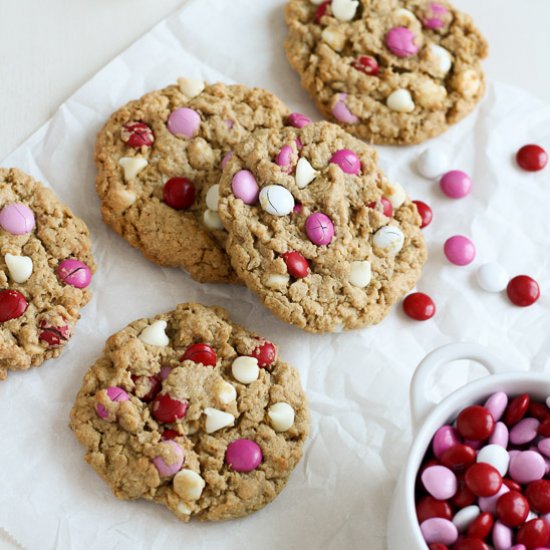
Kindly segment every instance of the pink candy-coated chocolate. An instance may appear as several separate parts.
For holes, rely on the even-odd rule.
[[[288,118],[289,124],[294,127],[300,129],[308,125],[312,122],[310,118],[300,113],[291,113]]]
[[[425,520],[420,526],[421,532],[427,544],[437,543],[445,545],[451,545],[455,543],[458,537],[458,531],[456,526],[448,519],[435,517]]]
[[[121,131],[121,138],[123,142],[133,148],[150,147],[154,142],[155,137],[153,131],[146,123],[135,121],[124,125]]]
[[[246,204],[251,205],[257,203],[259,194],[259,187],[253,174],[247,170],[241,170],[233,176],[232,183],[232,190],[235,197],[241,199]]]
[[[344,173],[348,174],[357,175],[361,172],[361,162],[358,156],[352,151],[347,149],[343,149],[335,152],[331,157],[330,162],[338,165]]]
[[[96,412],[99,417],[103,419],[107,419],[109,417],[109,413],[107,409],[100,403],[98,403],[95,408]]]
[[[516,453],[511,457],[509,469],[509,473],[511,478],[518,483],[523,484],[529,483],[533,481],[541,479],[545,475],[546,465],[544,460],[540,453],[530,450]]]
[[[15,235],[22,235],[30,233],[35,228],[35,217],[31,209],[26,205],[22,203],[12,203],[2,208],[0,212],[0,226],[9,233]]]
[[[438,500],[446,500],[454,496],[457,490],[457,479],[455,474],[449,469],[443,466],[437,465],[425,469],[421,476],[422,483],[429,494]]]
[[[121,388],[116,386],[107,388],[107,394],[110,399],[114,402],[124,402],[128,400],[129,396],[127,392]]]
[[[289,173],[292,171],[291,161],[293,151],[291,146],[285,145],[281,149],[276,158],[276,163],[284,172]]]
[[[170,477],[176,474],[182,467],[184,460],[184,453],[180,446],[175,441],[169,440],[161,443],[161,445],[172,448],[172,452],[175,456],[175,462],[169,464],[163,459],[161,455],[155,457],[152,461],[154,465],[157,469],[161,477]]]
[[[226,153],[222,159],[221,163],[221,167],[223,171],[224,170],[226,166],[233,156],[235,154],[231,151],[230,151]]]
[[[459,266],[464,266],[470,264],[475,259],[476,253],[476,249],[474,243],[468,238],[461,235],[450,237],[444,244],[444,252],[449,262]]]
[[[453,170],[444,174],[440,180],[440,187],[443,193],[448,197],[456,199],[465,197],[470,193],[472,186],[472,182],[469,176],[465,172],[458,170]]]
[[[507,486],[503,484],[499,490],[494,496],[488,497],[480,497],[478,500],[478,505],[482,512],[488,512],[494,514],[496,513],[496,505],[499,498],[504,494],[510,491],[510,490]]]
[[[165,367],[161,367],[159,375],[162,382],[163,381],[169,376],[172,371],[172,367],[164,366]]]
[[[299,136],[295,140],[296,146],[298,150],[301,150],[303,148],[303,144]]]
[[[423,20],[423,24],[425,27],[433,30],[442,28],[445,24],[441,16],[445,15],[449,11],[446,7],[438,3],[432,3],[430,6],[430,10],[431,12],[429,16]]]
[[[413,56],[419,51],[419,47],[415,42],[415,36],[413,32],[406,27],[394,27],[386,34],[386,45],[391,52],[396,56],[404,58]]]
[[[460,439],[456,430],[451,425],[444,425],[436,431],[432,443],[432,448],[436,458],[440,459],[442,454],[448,449],[460,443]]]
[[[547,457],[550,457],[550,438],[545,438],[541,440],[540,440],[537,445],[538,449],[541,453]]]
[[[179,108],[171,112],[168,119],[167,126],[169,131],[174,135],[178,137],[182,137],[191,138],[195,136],[200,126],[201,122],[200,115],[195,111],[189,108]]]
[[[343,123],[350,124],[355,124],[359,121],[358,117],[353,114],[349,109],[345,102],[346,97],[347,99],[347,94],[339,94],[336,102],[332,108],[332,113],[336,120]]]
[[[489,397],[485,403],[484,406],[491,414],[495,422],[499,421],[503,415],[508,403],[508,396],[503,392],[496,392]]]
[[[317,212],[312,214],[306,219],[305,226],[306,235],[311,242],[316,245],[321,246],[330,244],[334,236],[334,226],[330,218],[322,212]]]
[[[540,422],[534,418],[524,418],[511,428],[509,436],[510,442],[515,445],[521,445],[529,443],[534,440],[537,436],[538,429]]]
[[[512,544],[512,537],[513,533],[511,529],[503,524],[497,520],[494,525],[492,537],[493,543],[495,550],[509,550]]]
[[[263,457],[260,446],[255,442],[248,439],[238,439],[229,444],[226,450],[225,459],[230,468],[237,472],[245,473],[256,469],[261,464]]]
[[[232,129],[234,126],[234,121],[229,119],[228,118],[225,122],[226,125],[228,129]]]
[[[81,289],[85,288],[90,284],[91,278],[91,271],[85,263],[75,259],[68,259],[63,261],[58,265],[57,272],[58,276],[61,281],[74,287]]]
[[[502,422],[497,422],[494,429],[493,433],[489,439],[489,444],[495,444],[500,446],[506,448],[509,442],[509,431],[506,425]]]

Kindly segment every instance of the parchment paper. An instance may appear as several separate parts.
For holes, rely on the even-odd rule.
[[[162,269],[149,263],[101,222],[94,186],[93,150],[96,132],[116,108],[148,91],[164,86],[182,75],[262,86],[276,93],[294,109],[319,118],[285,60],[282,43],[286,32],[282,12],[283,0],[191,0],[107,66],[58,109],[53,119],[1,163],[5,166],[18,166],[50,185],[90,225],[99,269],[92,282],[94,296],[61,358],[32,371],[12,375],[0,385],[0,526],[25,548],[76,550],[194,548],[209,549],[275,548],[384,549],[387,507],[411,437],[408,392],[410,377],[418,361],[435,347],[458,339],[482,342],[522,369],[547,370],[550,347],[549,214],[550,170],[530,175],[515,168],[512,155],[524,143],[537,142],[550,150],[550,109],[523,91],[493,83],[478,111],[436,141],[448,147],[453,167],[468,171],[475,181],[471,196],[457,201],[443,197],[436,184],[417,176],[412,163],[425,147],[379,148],[382,163],[391,178],[404,184],[414,199],[426,200],[434,209],[435,219],[425,231],[431,255],[418,288],[434,297],[439,313],[426,324],[407,320],[398,306],[380,326],[347,334],[313,336],[281,323],[244,288],[197,284],[181,271]],[[281,355],[298,368],[310,399],[313,429],[302,460],[284,492],[272,504],[247,519],[218,524],[180,524],[170,513],[151,503],[118,501],[83,459],[83,450],[67,426],[70,407],[86,370],[100,354],[106,337],[135,319],[168,310],[187,299],[225,306],[237,322],[252,327],[278,344]],[[497,259],[513,274],[527,273],[539,280],[543,294],[539,303],[527,310],[511,306],[504,295],[490,295],[477,288],[474,275],[477,265]],[[471,235],[477,246],[479,258],[467,268],[452,267],[443,257],[442,243],[453,234]],[[437,382],[436,394],[442,395],[483,371],[462,366],[449,367]]]

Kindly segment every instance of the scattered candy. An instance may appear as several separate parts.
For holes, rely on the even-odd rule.
[[[288,272],[292,277],[297,278],[303,278],[308,276],[310,271],[309,265],[307,260],[299,252],[293,251],[284,253],[281,257],[282,257],[287,267]]]
[[[124,175],[124,179],[128,182],[134,180],[141,171],[147,167],[148,162],[145,158],[141,157],[124,157],[120,158],[118,164],[122,167]]]
[[[419,51],[419,47],[415,42],[415,35],[408,27],[395,27],[388,32],[385,39],[386,45],[393,54],[399,57],[410,57],[414,55]]]
[[[206,416],[205,430],[207,434],[213,433],[219,430],[230,426],[234,426],[235,418],[232,414],[214,408],[208,407],[203,410]]]
[[[165,331],[167,327],[167,322],[163,320],[159,320],[152,323],[152,324],[144,328],[138,336],[140,340],[146,344],[156,346],[167,346],[170,341]]]
[[[421,218],[421,223],[420,228],[422,229],[428,226],[432,222],[433,218],[433,213],[431,208],[425,203],[421,201],[413,201]]]
[[[548,153],[541,147],[534,144],[529,145],[526,145],[519,149],[516,156],[517,163],[523,170],[530,171],[540,171],[548,164]]]
[[[124,143],[134,148],[149,147],[153,145],[155,137],[151,128],[146,124],[142,122],[130,122],[122,127],[121,132],[121,138]]]
[[[379,67],[378,63],[374,57],[366,55],[361,55],[351,64],[355,69],[362,72],[367,75],[372,76],[377,76],[379,73]]]
[[[288,403],[280,402],[278,403],[272,404],[268,410],[268,416],[270,419],[271,424],[275,431],[282,432],[289,430],[294,425],[295,411]]]
[[[396,112],[403,113],[408,113],[412,112],[415,108],[415,104],[409,91],[405,89],[398,89],[391,93],[386,100],[386,104],[388,108]]]
[[[505,269],[499,264],[494,262],[481,265],[477,272],[477,280],[480,287],[488,292],[492,292],[496,293],[505,290],[509,281],[508,275]]]
[[[359,4],[359,0],[332,0],[331,6],[331,10],[335,18],[339,20],[344,22],[351,21],[355,16]]]
[[[152,415],[157,421],[165,423],[172,423],[185,417],[189,406],[188,401],[180,401],[171,397],[167,394],[158,394],[153,401],[152,408]]]
[[[216,366],[217,358],[216,353],[210,345],[202,343],[197,343],[189,346],[181,357],[180,361],[188,360],[198,364],[201,364],[205,366]]]
[[[373,239],[373,244],[378,248],[393,255],[397,255],[403,247],[405,238],[400,228],[396,226],[384,226],[375,232]]]
[[[206,484],[204,479],[197,473],[189,469],[183,469],[177,472],[173,480],[173,487],[176,494],[185,501],[195,501],[200,498]]]
[[[449,162],[446,153],[440,148],[436,146],[433,146],[423,151],[423,152],[419,157],[417,163],[417,168],[420,175],[428,179],[434,179],[440,177],[447,169]]]
[[[362,261],[355,261],[351,262],[350,269],[350,273],[349,280],[350,284],[354,286],[359,288],[363,288],[367,287],[370,283],[372,278],[372,272],[371,263],[366,260]]]
[[[318,172],[314,169],[306,158],[300,158],[297,163],[295,179],[297,184],[298,188],[303,189],[309,185],[317,176]]]
[[[175,177],[169,179],[165,184],[163,188],[163,199],[166,204],[176,210],[184,210],[188,209],[193,205],[196,193],[195,185],[191,180],[181,177]]]
[[[476,253],[476,249],[474,243],[468,238],[464,236],[458,235],[450,238],[444,243],[444,252],[449,262],[459,266],[464,266],[470,264],[475,259]]]
[[[31,258],[27,256],[17,256],[7,253],[4,258],[11,278],[15,283],[21,284],[27,281],[31,277],[33,270],[33,263]]]
[[[192,109],[188,108],[178,108],[170,113],[167,123],[168,130],[177,137],[193,138],[197,133],[201,123],[200,115]]]
[[[259,376],[259,367],[258,365],[259,361],[255,357],[245,356],[240,356],[235,359],[232,364],[232,373],[234,378],[239,382],[247,385],[257,380]]]
[[[295,201],[293,196],[289,190],[280,185],[269,185],[262,188],[259,195],[259,200],[262,207],[267,213],[277,216],[285,216],[291,213],[295,205]]]
[[[406,315],[415,320],[421,321],[425,321],[433,317],[436,311],[436,307],[432,299],[426,294],[419,292],[415,292],[406,297],[403,302],[403,308]]]
[[[456,199],[465,197],[471,192],[472,182],[470,178],[465,172],[458,170],[453,170],[444,174],[440,181],[440,186],[443,193],[449,197]]]
[[[26,205],[22,203],[13,203],[3,207],[0,213],[0,225],[4,230],[13,235],[22,235],[30,233],[35,228],[35,218],[31,209]]]
[[[312,122],[310,118],[300,113],[291,113],[288,118],[289,124],[294,127],[300,129],[308,125]]]
[[[513,304],[522,307],[527,307],[532,305],[540,298],[540,289],[538,283],[530,277],[526,275],[519,275],[510,280],[507,286],[507,293],[508,297]]]
[[[258,366],[261,368],[270,368],[274,363],[276,359],[277,353],[275,345],[269,341],[263,340],[258,346],[253,349],[251,356],[258,360]]]
[[[161,477],[170,477],[175,475],[182,467],[184,460],[184,456],[183,451],[179,445],[174,441],[169,440],[161,443],[160,445],[166,449],[166,453],[170,455],[170,460],[167,462],[162,455],[156,456],[152,461],[154,465],[157,469]]]
[[[308,238],[313,244],[320,246],[329,245],[334,237],[334,226],[330,218],[322,212],[316,212],[307,217],[305,224],[305,231]]]
[[[358,156],[352,151],[348,149],[343,149],[335,152],[330,159],[330,163],[337,164],[344,173],[354,175],[358,175],[361,170],[361,162]]]
[[[352,113],[349,109],[345,102],[348,94],[338,94],[337,100],[332,109],[332,113],[335,119],[342,123],[349,124],[356,124],[360,119]]]
[[[238,439],[229,444],[226,450],[225,459],[230,468],[239,473],[246,473],[256,469],[260,465],[263,458],[262,452],[260,446],[256,443],[248,439]]]
[[[74,287],[81,289],[85,288],[90,284],[92,275],[91,276],[91,271],[85,263],[75,259],[68,259],[63,261],[58,265],[57,274],[61,281]]]

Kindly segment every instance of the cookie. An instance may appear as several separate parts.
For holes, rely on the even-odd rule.
[[[166,506],[181,520],[221,520],[245,516],[261,508],[274,499],[283,488],[302,455],[302,447],[308,433],[309,417],[307,402],[297,371],[279,359],[274,345],[230,321],[226,310],[195,304],[180,304],[174,311],[149,319],[138,320],[108,339],[103,355],[88,371],[71,413],[71,427],[86,450],[86,459],[120,499],[147,499]]]
[[[282,320],[312,332],[338,331],[362,327],[380,322],[395,303],[415,285],[426,257],[426,246],[420,230],[421,220],[416,208],[400,185],[390,183],[378,168],[375,150],[332,123],[322,122],[308,125],[300,129],[290,128],[260,131],[238,146],[221,179],[219,214],[228,231],[227,249],[238,276]]]
[[[88,229],[82,220],[74,215],[69,208],[60,202],[51,190],[46,188],[18,169],[0,169],[0,380],[6,379],[8,371],[26,370],[41,364],[47,359],[59,356],[63,347],[71,337],[80,315],[80,309],[87,304],[91,296],[88,289],[95,266],[92,256]]]
[[[113,114],[98,136],[95,157],[98,171],[96,185],[101,201],[101,210],[105,222],[152,261],[163,266],[184,267],[195,280],[202,282],[238,282],[224,250],[225,232],[217,214],[217,186],[222,169],[235,145],[257,128],[282,127],[288,114],[286,106],[272,94],[262,89],[220,84],[206,85],[202,82],[181,79],[177,84],[148,94],[136,101],[132,101]]]
[[[310,94],[325,117],[336,122],[356,136],[375,144],[414,144],[438,135],[470,113],[485,93],[485,79],[480,62],[489,53],[487,44],[470,17],[457,10],[448,1],[412,0],[289,0],[285,11],[289,32],[286,42],[286,52],[291,65],[300,74],[302,85]]]

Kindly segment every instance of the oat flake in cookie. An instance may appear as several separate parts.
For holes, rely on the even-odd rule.
[[[63,347],[71,337],[80,316],[80,309],[87,304],[91,295],[87,289],[95,268],[92,256],[88,230],[85,224],[60,202],[51,190],[46,188],[18,169],[0,169],[0,380],[6,379],[8,371],[24,370],[40,365],[47,359],[59,356]]]
[[[322,113],[355,135],[373,143],[384,144],[407,144],[418,143],[441,133],[470,113],[485,92],[485,81],[480,62],[487,54],[487,44],[469,17],[455,9],[449,2],[424,0],[289,0],[286,9],[286,20],[290,29],[286,44],[288,60],[301,77],[303,87],[311,94]]]
[[[202,82],[180,79],[177,84],[148,94],[126,105],[113,114],[99,134],[96,145],[97,185],[104,220],[133,246],[141,250],[147,258],[163,266],[182,266],[195,279],[202,282],[238,282],[224,249],[225,233],[217,213],[217,187],[222,169],[236,144],[257,128],[281,127],[288,113],[286,107],[272,94],[262,89],[220,84],[206,85]]]
[[[181,304],[174,311],[149,319],[138,320],[109,338],[103,354],[87,373],[71,413],[71,427],[87,450],[86,459],[105,480],[119,499],[150,499],[167,507],[180,519],[221,520],[245,516],[261,508],[274,499],[283,488],[302,455],[302,447],[308,433],[309,417],[307,402],[297,371],[279,359],[274,344],[231,322],[224,309],[194,304]]]
[[[224,172],[220,186],[220,215],[228,231],[227,249],[239,278],[282,320],[314,333],[357,328],[381,322],[394,303],[404,296],[416,283],[426,258],[426,247],[420,230],[421,218],[401,185],[389,182],[377,167],[375,150],[332,123],[322,122],[305,126],[301,129],[290,128],[260,131],[234,149],[235,154]]]

